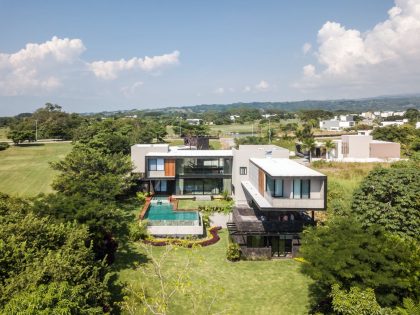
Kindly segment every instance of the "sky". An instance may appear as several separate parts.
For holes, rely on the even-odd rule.
[[[31,112],[49,102],[59,104],[67,112],[95,112],[107,110],[141,109],[202,104],[218,104],[259,101],[290,101],[312,99],[356,98],[420,92],[420,0],[330,0],[262,1],[234,0],[190,1],[185,0],[115,1],[94,0],[46,1],[0,0],[0,116],[14,115],[23,112]]]

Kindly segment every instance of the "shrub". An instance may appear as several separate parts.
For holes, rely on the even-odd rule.
[[[132,241],[137,241],[142,239],[146,239],[148,236],[147,225],[147,221],[145,220],[140,220],[135,222],[134,222],[130,225],[129,232],[129,236]]]
[[[6,142],[0,142],[0,151],[5,150],[8,148],[9,148],[9,144]]]
[[[240,246],[236,243],[232,243],[228,245],[228,246],[226,254],[228,260],[231,261],[236,261],[240,260],[241,253],[240,248]]]
[[[207,229],[210,225],[210,213],[206,212],[202,212],[202,220],[203,224]]]
[[[138,200],[141,204],[144,204],[146,200],[146,193],[144,193],[140,191],[136,193],[136,196]]]
[[[159,246],[174,245],[183,246],[187,248],[191,248],[197,246],[208,246],[217,243],[220,239],[217,231],[221,229],[221,227],[213,227],[207,230],[210,236],[204,239],[199,239],[193,240],[189,239],[167,238],[155,238],[150,236],[142,242],[155,246]]]
[[[232,199],[232,198],[228,191],[226,190],[225,189],[222,193],[223,199],[227,201],[233,200]]]

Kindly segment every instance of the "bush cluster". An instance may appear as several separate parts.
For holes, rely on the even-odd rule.
[[[8,148],[9,148],[9,144],[6,142],[0,142],[0,151],[5,150]]]
[[[236,243],[230,243],[228,246],[226,254],[227,259],[230,261],[239,261],[241,256],[240,246]]]
[[[193,240],[189,239],[167,238],[155,238],[151,236],[143,241],[144,243],[156,246],[176,245],[185,247],[187,248],[191,248],[195,246],[208,246],[217,243],[220,239],[218,232],[222,227],[213,227],[208,230],[209,237],[202,239]]]

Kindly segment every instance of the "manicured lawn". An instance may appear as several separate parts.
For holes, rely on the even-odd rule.
[[[226,206],[230,205],[230,202],[229,202],[225,200],[217,200],[205,201],[185,200],[179,200],[178,203],[178,208],[180,209],[197,210],[199,206],[225,207]]]
[[[64,158],[66,154],[70,152],[72,145],[69,143],[52,143],[50,144],[24,145],[20,146],[12,146],[4,151],[0,151],[0,192],[27,197],[36,195],[39,193],[48,193],[52,191],[51,184],[54,177],[57,173],[49,167],[49,162],[56,161]]]
[[[249,261],[242,261],[234,263],[226,261],[227,231],[223,230],[220,234],[222,238],[217,244],[193,250],[180,248],[170,254],[164,271],[166,275],[178,272],[185,264],[186,258],[190,257],[191,264],[188,272],[192,286],[187,291],[202,293],[196,301],[201,304],[210,305],[212,299],[215,298],[214,304],[209,313],[234,314],[307,314],[309,305],[308,286],[312,281],[300,272],[300,263],[293,260]],[[143,283],[153,291],[157,289],[157,279],[153,277],[150,270],[146,275],[141,271],[145,269],[143,264],[135,268],[134,262],[140,263],[144,260],[144,250],[138,243],[129,243],[130,251],[120,251],[115,266],[119,281],[127,284],[135,290],[140,290]],[[172,314],[192,314],[191,299],[185,294],[177,294],[171,304]],[[159,257],[164,252],[165,248],[153,247],[153,257]]]

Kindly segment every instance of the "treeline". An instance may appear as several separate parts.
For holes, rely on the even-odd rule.
[[[141,111],[133,109],[133,110],[106,112],[97,113],[102,116],[129,115],[135,114],[140,115],[144,113],[167,113],[172,112],[178,115],[183,114],[212,112],[210,111],[227,113],[243,109],[255,109],[267,111],[273,110],[287,112],[296,112],[302,110],[319,110],[352,112],[373,111],[404,110],[410,108],[420,108],[420,96],[384,97],[357,99],[331,100],[311,100],[288,102],[255,102],[245,103],[241,102],[229,104],[208,104],[177,107],[169,107],[158,109]],[[92,115],[92,112],[87,115]]]
[[[0,117],[0,127],[8,127],[9,131],[7,136],[17,145],[26,141],[33,141],[41,139],[68,140],[83,142],[89,141],[95,135],[100,133],[113,132],[117,130],[126,137],[127,143],[122,143],[119,145],[129,147],[130,144],[139,143],[149,143],[156,139],[161,142],[166,135],[166,128],[167,122],[159,119],[138,118],[107,118],[102,125],[103,118],[97,117],[88,117],[73,113],[66,113],[59,105],[47,103],[43,108],[39,108],[33,114],[27,113],[21,114],[14,117]],[[103,138],[107,135],[101,135]]]

